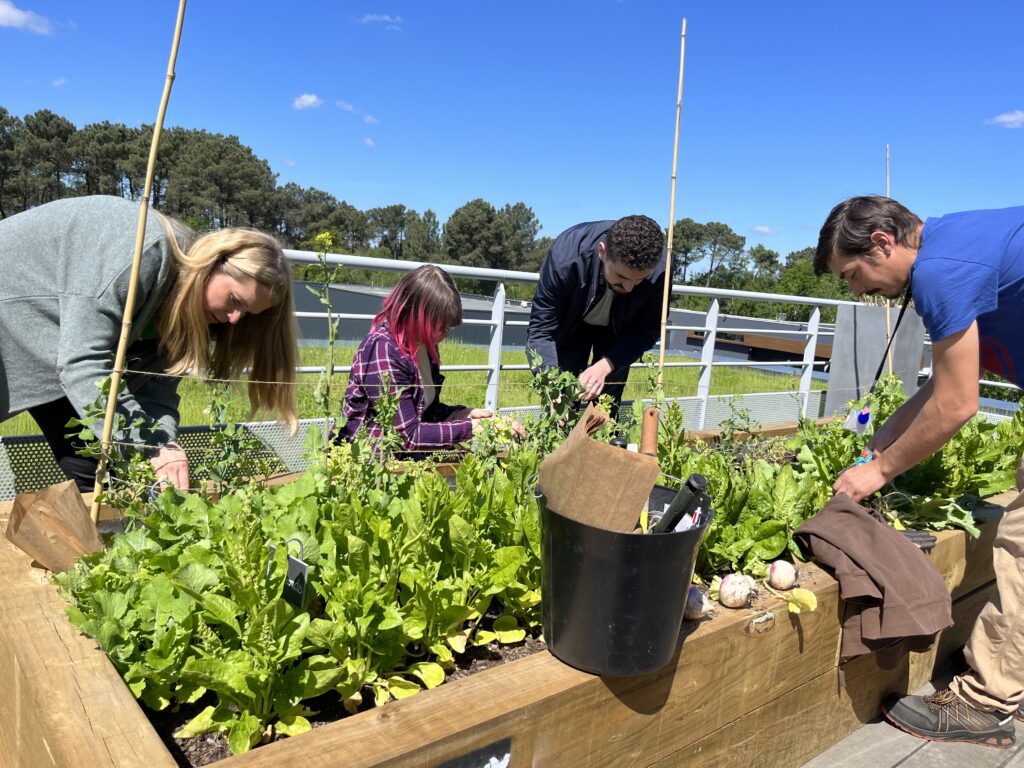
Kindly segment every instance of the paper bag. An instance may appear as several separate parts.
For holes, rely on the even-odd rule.
[[[569,518],[596,527],[617,532],[632,532],[659,476],[659,466],[655,458],[628,451],[593,439],[592,434],[609,419],[602,410],[591,404],[566,440],[542,462],[539,472],[539,489],[546,497],[549,508]]]
[[[104,545],[92,521],[83,499],[74,481],[67,481],[39,492],[20,494],[16,497],[7,525],[6,538],[29,555],[41,565],[54,572],[68,571],[80,556],[102,549]]]

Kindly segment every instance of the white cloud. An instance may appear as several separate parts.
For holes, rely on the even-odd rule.
[[[62,77],[58,77],[52,81],[52,87],[60,87],[64,85],[68,82],[66,78]]]
[[[282,163],[288,167],[292,167],[296,165],[296,160],[289,158],[283,158]]]
[[[752,230],[755,234],[769,236],[777,234],[776,230],[770,227],[762,225],[753,226]]]
[[[362,115],[364,123],[368,125],[379,125],[379,119],[372,115],[364,112],[357,106],[342,100],[337,100],[335,103],[338,108],[344,111],[357,115]]]
[[[1017,110],[1001,114],[986,120],[985,123],[1007,128],[1020,128],[1024,127],[1024,110]]]
[[[372,138],[366,136],[363,141],[364,145],[369,148],[375,148],[376,145]]]
[[[399,31],[404,20],[399,16],[380,14],[366,14],[357,20],[359,24],[377,23],[382,23],[386,24],[389,30]]]
[[[297,110],[302,110],[306,109],[317,108],[322,105],[323,101],[322,99],[314,94],[304,93],[293,100],[293,108]]]
[[[16,7],[13,0],[0,0],[0,27],[10,27],[27,31],[35,34],[50,35],[53,31],[53,26],[49,19],[32,12],[22,10]]]

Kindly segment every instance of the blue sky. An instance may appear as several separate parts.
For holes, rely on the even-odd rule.
[[[167,124],[236,135],[268,161],[280,180],[324,189],[362,209],[395,203],[435,212],[443,223],[456,208],[479,196],[496,205],[525,201],[550,236],[577,222],[643,212],[668,225],[681,19],[688,20],[675,218],[723,221],[748,239],[783,253],[815,244],[818,227],[832,205],[850,195],[885,192],[885,145],[891,145],[891,194],[923,216],[967,209],[1024,204],[1024,71],[1020,55],[1024,4],[1016,0],[961,2],[652,2],[597,0],[586,2],[351,2],[192,0],[187,12]],[[19,116],[47,107],[80,125],[105,120],[137,124],[154,120],[164,79],[177,1],[0,0],[0,104]]]

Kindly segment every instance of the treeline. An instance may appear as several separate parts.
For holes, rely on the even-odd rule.
[[[247,226],[275,232],[287,248],[310,249],[317,233],[330,231],[336,250],[351,254],[512,270],[537,271],[552,238],[538,236],[542,224],[523,201],[497,207],[482,199],[473,199],[452,213],[443,226],[432,209],[419,212],[398,203],[363,211],[323,190],[290,183],[280,185],[269,165],[235,137],[172,126],[164,130],[149,203],[153,207],[200,230],[229,226]],[[105,121],[77,128],[71,121],[46,109],[19,118],[0,106],[0,219],[58,198],[102,194],[141,199],[153,126],[134,127]],[[676,224],[673,248],[675,281],[697,285],[830,297],[850,297],[835,279],[814,279],[808,250],[791,253],[783,262],[779,254],[760,245],[747,249],[745,239],[724,224],[683,219]],[[734,301],[723,310],[755,316],[805,318],[807,307]],[[348,269],[342,278],[351,282],[389,284],[398,278],[393,274]],[[486,281],[460,281],[466,290],[490,293],[494,285]],[[509,296],[527,299],[533,294],[531,286],[508,284]],[[319,266],[296,266],[297,278],[318,279]],[[689,307],[701,307],[707,302],[690,298]],[[594,212],[595,219],[610,212]]]

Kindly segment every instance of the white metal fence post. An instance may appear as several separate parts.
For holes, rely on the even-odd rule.
[[[719,313],[719,303],[716,298],[711,304],[706,315],[704,336],[701,353],[700,375],[697,388],[698,402],[698,408],[697,429],[704,429],[706,422],[707,408],[710,391],[711,380]]]
[[[495,289],[492,307],[489,350],[488,355],[488,374],[485,398],[485,409],[497,412],[501,364],[502,343],[504,326],[505,308],[505,291],[503,283],[498,283]]]
[[[802,400],[801,413],[805,419],[808,415],[812,377],[818,336],[820,317],[820,308],[815,307],[811,315],[807,328],[807,336],[804,349],[802,370],[799,387],[800,396]]]

